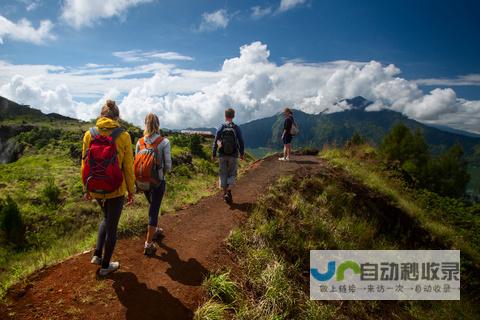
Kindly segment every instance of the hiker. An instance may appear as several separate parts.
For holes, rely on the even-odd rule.
[[[235,117],[235,113],[234,109],[230,108],[225,110],[225,123],[218,128],[213,142],[212,151],[212,160],[215,161],[217,154],[217,149],[219,154],[219,183],[224,193],[224,201],[229,204],[233,204],[233,199],[231,189],[235,182],[237,171],[237,159],[240,155],[240,160],[244,160],[244,143],[240,127],[233,123],[233,118]]]
[[[298,128],[293,117],[293,113],[290,108],[285,108],[283,112],[285,118],[284,123],[282,135],[282,141],[284,145],[284,152],[283,157],[278,158],[281,161],[289,161],[291,153],[291,145],[292,139],[294,135],[298,134]]]
[[[165,173],[172,169],[172,163],[169,140],[161,135],[159,118],[154,113],[149,113],[145,119],[144,136],[137,141],[135,155],[134,167],[137,189],[144,192],[146,198],[149,203],[149,220],[147,230],[146,240],[144,246],[144,255],[153,256],[157,249],[153,242],[160,240],[163,236],[163,230],[158,225],[158,218],[162,201],[166,188]]]
[[[85,133],[83,141],[82,162],[82,176],[86,200],[96,199],[102,209],[104,217],[99,226],[97,242],[91,263],[101,265],[99,272],[100,276],[105,276],[119,268],[119,262],[110,262],[116,242],[118,224],[125,200],[125,195],[128,191],[127,205],[133,204],[134,199],[133,153],[130,135],[119,125],[119,110],[114,100],[107,100],[94,127]]]

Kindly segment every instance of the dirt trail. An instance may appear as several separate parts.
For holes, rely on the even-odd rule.
[[[223,202],[219,194],[204,198],[199,203],[173,214],[162,216],[160,222],[166,234],[155,257],[149,259],[142,254],[144,237],[119,240],[113,258],[121,263],[120,270],[104,279],[98,278],[96,274],[97,267],[90,264],[90,253],[75,256],[62,263],[44,270],[29,279],[31,283],[25,288],[16,288],[9,293],[10,305],[0,307],[0,319],[170,319],[192,319],[194,311],[204,299],[200,285],[204,276],[218,267],[229,263],[228,256],[225,252],[223,242],[231,230],[240,224],[266,187],[280,176],[321,165],[319,158],[311,156],[296,156],[294,160],[287,163],[281,162],[272,157],[257,163],[240,179],[234,191],[234,204],[230,207]]]

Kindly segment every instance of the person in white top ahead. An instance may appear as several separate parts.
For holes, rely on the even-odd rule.
[[[145,245],[144,254],[149,256],[154,255],[156,251],[156,247],[152,242],[163,237],[163,230],[158,225],[158,218],[160,211],[161,204],[166,187],[165,176],[165,172],[170,171],[172,167],[172,164],[169,139],[161,136],[159,119],[155,114],[149,113],[145,119],[145,125],[143,141],[147,144],[152,145],[159,138],[163,138],[156,148],[155,152],[157,153],[156,157],[159,161],[158,177],[160,181],[159,186],[153,186],[147,191],[143,191],[150,205],[149,208],[149,220]],[[141,139],[136,143],[136,154],[138,154],[140,150],[140,143]]]

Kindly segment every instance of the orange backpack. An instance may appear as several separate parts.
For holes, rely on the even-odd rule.
[[[136,179],[136,184],[138,189],[144,191],[148,191],[153,186],[157,186],[160,182],[159,174],[158,174],[160,162],[157,158],[157,152],[156,150],[159,144],[163,141],[164,137],[159,137],[151,144],[146,143],[143,136],[139,141],[139,150],[135,157],[134,164],[134,172]]]

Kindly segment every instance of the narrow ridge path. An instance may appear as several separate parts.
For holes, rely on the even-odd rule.
[[[142,319],[173,320],[192,319],[194,311],[204,298],[200,285],[205,275],[219,267],[228,263],[223,244],[230,231],[241,224],[259,197],[279,176],[291,174],[325,165],[318,156],[295,156],[291,162],[279,162],[276,157],[270,157],[255,163],[251,167],[241,178],[233,190],[234,204],[229,206],[223,202],[220,193],[202,199],[196,204],[172,214],[163,215],[160,219],[160,224],[164,228],[166,236],[162,241],[155,257],[149,259],[143,255],[143,236],[118,240],[113,259],[121,263],[120,270],[104,279],[98,278],[96,274],[98,267],[90,264],[91,252],[75,256],[59,264],[43,270],[29,278],[28,285],[22,289],[18,284],[7,296],[10,301],[9,305],[0,305],[0,319]]]

